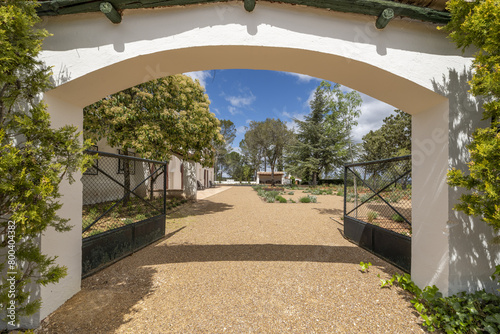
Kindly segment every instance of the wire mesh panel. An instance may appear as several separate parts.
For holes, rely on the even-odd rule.
[[[390,159],[346,165],[345,170],[345,187],[344,212],[346,217],[350,217],[407,236],[411,236],[411,155]]]
[[[88,151],[85,153],[97,156],[93,165],[89,170],[92,172],[86,173],[82,176],[83,192],[83,238],[130,224],[145,220],[165,213],[165,178],[166,163],[138,158],[130,156],[112,154],[103,152]]]

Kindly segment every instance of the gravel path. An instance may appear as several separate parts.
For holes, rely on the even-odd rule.
[[[329,218],[342,215],[342,197],[328,195],[318,196],[318,203],[264,203],[250,187],[233,187],[213,196],[185,206],[167,219],[167,237],[84,280],[81,291],[45,320],[38,332],[45,333],[423,333],[416,314],[409,303],[407,294],[397,288],[381,289],[378,274],[384,279],[396,272],[396,268],[345,240],[341,234],[343,226]],[[371,261],[373,265],[368,273],[360,273],[359,261]]]

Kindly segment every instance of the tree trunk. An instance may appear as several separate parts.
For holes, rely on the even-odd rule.
[[[275,186],[274,173],[274,164],[271,164],[271,186],[273,187]]]
[[[315,186],[317,185],[317,172],[313,172],[312,185]]]

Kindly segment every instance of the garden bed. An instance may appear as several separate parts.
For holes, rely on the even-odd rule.
[[[140,221],[157,216],[162,214],[163,208],[163,198],[155,198],[151,201],[147,200],[154,207],[159,209],[155,211],[150,205],[137,198],[131,198],[128,205],[119,204],[107,214],[103,217],[88,230],[81,234],[83,238],[128,225]],[[83,206],[82,219],[82,227],[85,228],[117,202],[115,201],[101,203]],[[185,199],[172,198],[167,200],[166,206],[167,212],[187,202]]]

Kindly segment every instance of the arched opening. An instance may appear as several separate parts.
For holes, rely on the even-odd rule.
[[[434,27],[404,20],[394,22],[383,31],[375,30],[371,17],[334,13],[275,4],[262,4],[252,13],[245,12],[238,3],[224,4],[153,10],[126,11],[123,24],[113,26],[102,16],[93,14],[56,18],[46,26],[55,36],[48,39],[42,56],[48,65],[54,66],[56,88],[44,94],[54,126],[66,124],[82,125],[82,108],[107,95],[149,80],[173,74],[212,69],[258,69],[300,73],[339,83],[364,93],[413,115],[413,223],[413,279],[422,286],[435,284],[447,294],[482,284],[489,276],[488,264],[476,265],[480,269],[466,277],[460,275],[467,262],[456,262],[451,273],[452,262],[468,248],[449,241],[453,231],[452,194],[446,184],[446,172],[454,155],[460,155],[450,143],[450,117],[452,104],[447,93],[439,91],[434,84],[447,79],[452,71],[461,71],[471,60],[461,56]],[[44,304],[41,314],[42,319],[78,291],[80,284],[81,233],[77,227],[62,238],[56,233],[47,233],[42,242],[42,252],[58,256],[61,264],[68,266],[68,277],[55,288],[42,288],[41,294]],[[61,186],[64,204],[60,214],[78,225],[81,221],[81,183]],[[471,113],[470,117],[476,122],[478,115]],[[463,87],[449,87],[458,91]],[[465,218],[456,218],[459,223]]]

